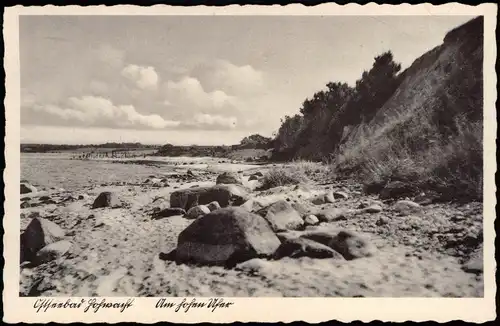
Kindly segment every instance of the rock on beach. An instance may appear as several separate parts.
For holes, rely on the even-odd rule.
[[[214,201],[217,201],[221,207],[234,206],[238,206],[244,203],[248,198],[248,193],[243,187],[236,185],[218,185],[211,187],[203,187],[178,190],[172,193],[170,197],[170,203],[171,207],[179,207],[188,210],[192,207],[199,205],[206,205]]]
[[[238,207],[230,207],[217,210],[198,218],[183,231],[179,234],[176,255],[176,263],[193,263],[215,265],[234,265],[240,262],[254,258],[272,255],[280,245],[280,241],[263,218]]]

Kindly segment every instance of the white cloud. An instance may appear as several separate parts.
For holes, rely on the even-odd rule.
[[[36,97],[34,94],[21,90],[21,107],[28,107],[32,106],[36,104]]]
[[[80,98],[73,97],[68,99],[66,107],[62,107],[54,105],[34,105],[33,110],[51,115],[59,118],[65,121],[92,126],[102,126],[128,128],[144,128],[161,129],[169,127],[177,127],[181,123],[177,121],[165,120],[160,116],[155,114],[151,115],[142,115],[131,105],[115,105],[109,100],[105,98],[93,96],[84,96]]]
[[[176,81],[170,80],[165,83],[165,90],[166,110],[177,118],[183,121],[181,127],[187,128],[213,130],[226,130],[240,128],[255,128],[258,124],[266,125],[269,113],[267,111],[268,105],[264,106],[257,99],[263,96],[264,74],[249,65],[238,66],[226,61],[217,60],[209,64],[200,64],[188,74]]]
[[[122,76],[130,80],[136,84],[140,89],[156,89],[159,80],[159,76],[156,72],[154,67],[150,66],[145,67],[132,64],[128,64],[122,71]]]
[[[198,78],[202,84],[207,86],[210,89],[218,89],[222,90],[228,94],[235,95],[251,95],[262,91],[264,86],[264,73],[248,65],[238,66],[227,61],[223,60],[216,60],[215,62],[209,63],[204,63],[199,65],[192,70],[192,75]]]
[[[198,79],[186,76],[177,82],[172,81],[168,81],[166,85],[167,96],[167,100],[169,103],[177,105],[185,110],[196,111],[201,109],[208,110],[220,110],[226,108],[234,108],[237,102],[236,98],[228,95],[224,92],[220,90],[216,90],[212,92],[206,92]]]

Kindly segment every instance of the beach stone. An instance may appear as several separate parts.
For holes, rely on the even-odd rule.
[[[307,215],[304,219],[305,224],[308,225],[315,225],[319,223],[319,220],[317,216],[310,214],[311,215]]]
[[[71,248],[73,244],[69,241],[65,240],[61,240],[47,245],[41,249],[37,252],[35,262],[38,264],[42,264],[61,257],[68,252]]]
[[[103,192],[98,195],[98,196],[94,201],[93,206],[92,204],[92,209],[107,207],[116,208],[120,206],[121,206],[120,200],[118,198],[117,194],[113,192]]]
[[[399,200],[393,207],[393,209],[401,213],[409,213],[416,212],[420,211],[422,207],[419,204],[409,200]]]
[[[233,266],[240,262],[255,258],[272,256],[281,243],[268,224],[261,216],[251,213],[239,207],[227,207],[212,212],[197,219],[181,232],[178,238],[178,244],[176,252],[176,263],[191,263]]]
[[[350,212],[346,209],[336,208],[326,208],[319,211],[315,214],[320,222],[332,222],[342,220],[346,220],[349,213]]]
[[[389,218],[385,216],[381,216],[377,221],[376,224],[378,226],[380,226],[388,224],[390,220],[389,219]]]
[[[262,177],[265,175],[260,171],[256,171],[256,172],[252,174],[253,176]]]
[[[42,278],[34,281],[32,285],[31,285],[27,294],[28,297],[36,297],[41,296],[43,292],[50,290],[55,288],[55,287],[50,279],[50,277],[44,277]]]
[[[195,219],[206,214],[210,213],[210,209],[207,206],[203,205],[200,205],[190,208],[184,216],[185,218],[190,219]]]
[[[154,219],[159,219],[164,217],[179,216],[179,215],[182,216],[186,214],[186,212],[184,209],[180,208],[166,208],[152,214]]]
[[[362,209],[361,212],[364,213],[368,213],[372,214],[374,213],[378,213],[382,211],[382,207],[380,205],[376,204],[373,204],[367,207]]]
[[[65,235],[64,230],[55,223],[40,217],[34,217],[21,235],[21,262],[34,260],[38,251],[47,245],[64,239]]]
[[[379,199],[395,199],[413,195],[415,191],[414,187],[407,183],[399,181],[392,181],[385,185],[381,191],[379,195]]]
[[[327,193],[317,196],[312,199],[311,200],[312,203],[316,205],[321,205],[335,202],[335,198],[333,194],[333,192],[327,192]]]
[[[258,214],[265,218],[270,224],[272,229],[276,232],[280,231],[297,229],[303,226],[304,222],[299,213],[293,208],[291,204],[284,200],[280,200],[258,211]]]
[[[334,258],[344,260],[343,256],[328,246],[315,241],[304,238],[295,238],[291,239],[287,239],[281,244],[273,255],[273,259],[277,260],[285,257],[298,258],[302,257],[319,258]]]
[[[315,211],[308,202],[297,201],[292,203],[291,202],[292,207],[302,216],[304,216],[310,214],[313,210]]]
[[[259,177],[255,175],[251,175],[248,179],[248,181],[259,180]]]
[[[462,269],[466,272],[470,273],[479,274],[483,273],[483,247],[482,245],[472,253],[471,256],[468,261],[467,261],[463,264]]]
[[[218,176],[216,180],[216,184],[235,184],[242,185],[242,181],[240,177],[237,173],[229,172],[224,172]]]
[[[37,192],[37,189],[33,186],[28,183],[21,183],[20,186],[20,194],[33,193]]]
[[[241,207],[249,212],[255,212],[263,208],[263,205],[262,205],[257,201],[253,199],[250,199],[240,206]]]
[[[221,208],[220,204],[216,201],[214,201],[210,202],[207,206],[207,208],[211,211],[213,211]]]
[[[371,256],[375,253],[376,249],[364,236],[353,231],[342,229],[337,230],[315,231],[310,231],[302,235],[301,237],[321,243],[331,248],[341,254],[346,260],[350,260],[358,258]]]
[[[381,201],[375,200],[370,200],[366,201],[367,200],[360,202],[357,208],[360,209],[366,208],[372,205],[377,205],[381,207],[385,206],[384,205]]]
[[[276,235],[280,241],[280,242],[284,243],[283,242],[289,239],[294,239],[298,237],[298,236],[296,233],[288,231],[283,231],[285,232],[277,232]]]
[[[49,199],[42,201],[40,201],[40,204],[45,205],[49,205],[58,203],[56,201],[50,198]],[[65,202],[68,200],[63,200],[65,199],[61,200],[61,204],[63,202]]]
[[[349,196],[346,192],[342,191],[335,191],[337,192],[333,192],[333,197],[336,199],[348,199],[349,197]]]
[[[254,258],[247,261],[243,262],[239,264],[235,267],[236,270],[243,271],[252,274],[258,274],[265,273],[271,271],[272,271],[273,266],[271,262],[267,260],[259,258]]]
[[[212,187],[207,187],[191,188],[174,191],[170,197],[170,203],[171,207],[178,207],[187,210],[192,207],[202,204],[203,205],[209,204],[210,202],[217,201],[221,207],[234,206],[238,206],[244,203],[248,200],[248,193],[243,187],[236,185],[217,185]]]

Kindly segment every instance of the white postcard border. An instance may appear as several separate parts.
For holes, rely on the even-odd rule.
[[[471,6],[454,3],[435,6],[430,4],[410,5],[379,5],[371,3],[367,5],[350,4],[346,5],[326,4],[310,7],[300,5],[272,6],[174,7],[163,5],[145,7],[125,5],[113,6],[58,6],[30,7],[17,6],[6,8],[4,16],[4,40],[5,46],[4,67],[6,74],[5,114],[6,118],[5,152],[6,168],[4,173],[5,215],[3,221],[4,233],[4,287],[3,296],[4,322],[61,322],[136,322],[149,323],[164,321],[181,323],[212,322],[226,323],[235,321],[286,322],[296,321],[317,322],[336,320],[344,322],[359,320],[366,322],[374,320],[399,322],[406,321],[431,321],[445,322],[453,320],[462,320],[472,322],[484,322],[495,318],[495,295],[496,291],[494,248],[495,191],[496,153],[496,76],[495,72],[496,46],[495,30],[497,17],[497,6],[491,3]],[[94,298],[100,301],[123,303],[133,299],[132,307],[123,310],[102,308],[95,312],[83,310],[91,298],[23,298],[19,297],[19,214],[20,200],[19,191],[20,169],[20,105],[19,18],[20,14],[39,15],[251,15],[484,15],[484,159],[484,281],[484,298],[278,298],[223,298],[227,302],[235,302],[229,308],[211,309],[191,309],[186,312],[154,307],[160,298]],[[80,308],[52,308],[40,313],[33,307],[39,299],[48,299],[63,303],[69,299],[73,302],[86,301]],[[184,298],[168,298],[170,302],[180,303]],[[196,298],[197,301],[206,301],[210,298]],[[194,298],[186,298],[189,302]]]

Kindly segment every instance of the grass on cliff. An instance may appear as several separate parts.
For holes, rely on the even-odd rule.
[[[391,181],[402,181],[414,185],[416,189],[438,193],[444,200],[481,200],[483,192],[483,133],[482,122],[469,122],[462,116],[458,116],[454,123],[455,131],[452,135],[440,136],[438,131],[430,124],[423,121],[419,124],[415,124],[411,134],[405,127],[405,134],[401,136],[398,132],[384,133],[380,136],[362,144],[349,144],[336,159],[333,169],[339,173],[357,174],[365,185],[383,185]]]
[[[482,21],[476,19],[473,26],[469,25],[461,28],[471,32],[470,36],[449,40],[437,49],[423,55],[412,64],[398,90],[384,105],[371,121],[355,126],[347,140],[339,149],[335,158],[334,168],[337,173],[344,173],[357,176],[368,185],[382,186],[391,181],[402,181],[412,185],[415,190],[437,193],[443,200],[482,200],[483,190],[483,76]]]
[[[329,167],[317,162],[305,161],[295,161],[285,165],[273,168],[263,175],[262,181],[262,186],[259,188],[263,190],[279,186],[296,185],[302,183],[306,183],[313,179],[325,174],[329,171]]]

